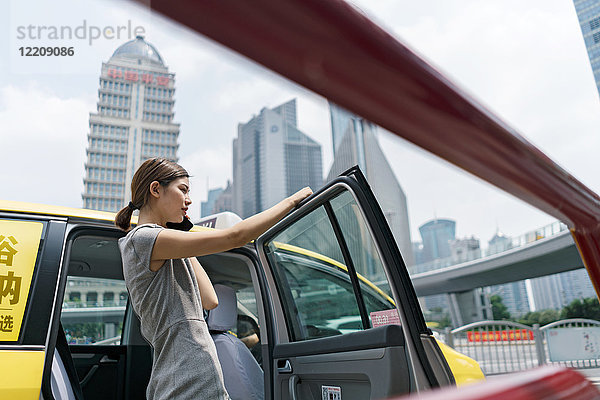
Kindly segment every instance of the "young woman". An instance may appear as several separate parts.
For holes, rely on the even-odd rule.
[[[129,233],[119,243],[123,264],[123,271],[133,309],[140,318],[142,335],[153,345],[154,353],[152,372],[146,393],[148,399],[229,399],[223,383],[222,373],[215,347],[203,318],[203,308],[209,310],[218,306],[218,300],[208,276],[195,257],[224,251],[242,246],[260,235],[282,218],[302,200],[312,194],[311,188],[305,188],[269,209],[246,219],[228,229],[198,232],[188,232],[167,228],[167,223],[182,223],[187,217],[187,211],[190,204],[188,173],[180,165],[162,158],[153,158],[144,162],[134,174],[131,185],[132,201],[116,215],[115,224]],[[138,225],[130,231],[130,220],[134,209],[139,209]]]

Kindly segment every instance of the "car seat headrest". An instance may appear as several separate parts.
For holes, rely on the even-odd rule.
[[[209,330],[216,331],[225,332],[235,327],[237,322],[237,302],[235,290],[225,285],[215,284],[214,288],[218,298],[218,306],[214,309],[210,310],[207,322]]]

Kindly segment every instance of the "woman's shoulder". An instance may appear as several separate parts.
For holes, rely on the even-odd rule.
[[[133,262],[138,262],[148,267],[150,263],[150,258],[155,241],[163,227],[156,224],[143,224],[137,226],[129,231],[126,236],[119,239],[119,247],[124,262],[128,263]]]
[[[125,236],[119,239],[119,243],[123,245],[128,242],[135,241],[144,240],[145,238],[150,239],[155,239],[158,234],[161,230],[165,228],[157,224],[148,223],[135,226],[134,228],[127,232]]]
[[[166,228],[154,223],[144,223],[146,224],[137,225],[131,229],[127,232],[126,237],[128,236],[132,236],[137,232],[141,230],[151,229],[152,230],[161,230]]]

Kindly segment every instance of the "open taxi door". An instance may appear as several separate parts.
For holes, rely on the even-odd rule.
[[[270,297],[266,303],[272,310],[264,314],[273,315],[268,339],[269,361],[264,363],[267,398],[294,399],[373,399],[414,392],[453,383],[453,377],[435,341],[429,334],[401,254],[383,214],[361,171],[354,167],[332,181],[301,204],[280,222],[256,240],[255,245],[264,267]]]

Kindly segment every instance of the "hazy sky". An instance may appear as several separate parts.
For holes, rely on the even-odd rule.
[[[176,79],[175,121],[181,123],[179,161],[192,175],[193,216],[199,216],[200,202],[206,198],[206,188],[224,186],[231,173],[231,144],[240,122],[246,122],[263,107],[273,107],[297,97],[299,128],[322,144],[324,176],[332,163],[330,124],[326,100],[205,39],[128,2],[101,0],[57,1],[13,0],[0,3],[0,92],[0,128],[1,148],[0,198],[81,207],[89,114],[95,111],[101,62],[108,60],[116,48],[128,39],[124,30],[121,39],[90,38],[93,28],[143,27],[147,41],[155,45]],[[422,1],[394,0],[355,1],[361,9],[512,126],[594,191],[600,191],[600,179],[596,169],[600,142],[600,103],[572,1],[459,0]],[[419,239],[418,226],[435,216],[456,219],[458,236],[476,235],[484,247],[497,228],[513,237],[551,222],[552,218],[390,134],[380,132],[380,142],[407,196],[413,241]],[[29,25],[77,28],[85,24],[85,39],[50,39],[25,30]],[[20,46],[73,46],[74,57],[20,57]]]

